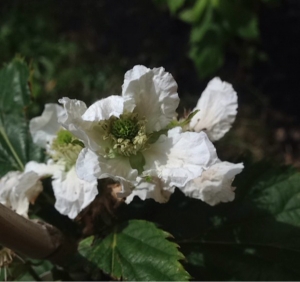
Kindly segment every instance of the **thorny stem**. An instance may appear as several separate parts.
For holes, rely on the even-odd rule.
[[[17,252],[25,255],[31,258],[40,259],[47,259],[57,264],[64,264],[68,256],[75,252],[77,246],[75,242],[64,237],[62,233],[56,228],[48,224],[41,222],[35,222],[27,219],[17,214],[13,211],[1,204],[0,205],[0,244]]]

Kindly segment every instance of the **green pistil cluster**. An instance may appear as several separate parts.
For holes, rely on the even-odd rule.
[[[108,139],[111,143],[111,150],[107,150],[114,155],[117,154],[127,156],[135,155],[139,152],[145,149],[146,144],[148,139],[145,128],[146,120],[144,119],[139,119],[137,113],[127,113],[122,115],[118,118],[113,116],[109,119],[101,122],[100,124],[104,131],[104,139]]]
[[[52,150],[51,157],[52,157],[54,161],[59,161],[63,160],[66,164],[67,168],[68,169],[74,165],[75,165],[77,159],[80,152],[84,146],[83,143],[73,136],[69,131],[61,129],[57,134],[57,136],[53,141],[51,147],[51,152]]]
[[[117,119],[112,122],[111,127],[111,134],[117,138],[119,138],[131,140],[136,136],[139,130],[139,128],[137,122],[133,119],[128,119]]]

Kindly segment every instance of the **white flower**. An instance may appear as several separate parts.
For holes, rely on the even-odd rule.
[[[145,161],[143,154],[151,146],[150,141],[153,133],[165,129],[172,119],[179,102],[177,91],[177,85],[172,76],[161,68],[151,70],[143,66],[136,66],[125,74],[125,78],[122,92],[122,96],[111,96],[96,102],[82,113],[85,106],[83,102],[66,98],[59,100],[64,106],[67,114],[59,119],[59,122],[84,142],[86,148],[81,152],[77,162],[77,172],[80,178],[88,180],[92,176],[99,178],[113,177],[118,178],[122,185],[125,193],[126,180],[134,182],[138,174],[142,172],[142,168]],[[74,110],[79,104],[82,111],[74,112]]]
[[[218,140],[224,136],[226,132],[230,129],[237,113],[237,95],[232,86],[232,85],[226,82],[222,82],[219,78],[214,78],[209,82],[207,87],[202,94],[194,110],[200,110],[191,120],[190,125],[190,129],[196,131],[196,132],[205,131],[209,137],[212,142]]]
[[[235,164],[227,162],[218,162],[203,172],[201,176],[194,179],[188,183],[185,187],[181,189],[185,194],[185,195],[193,198],[200,199],[205,202],[212,206],[213,206],[221,202],[226,202],[233,201],[235,197],[235,193],[234,192],[235,188],[231,186],[233,180],[235,176],[241,172],[244,167],[242,163]]]
[[[59,100],[64,105],[67,114],[60,118],[59,122],[84,142],[86,148],[82,150],[78,158],[76,166],[78,177],[88,181],[94,177],[101,178],[112,177],[121,182],[123,186],[123,196],[127,196],[131,191],[132,185],[136,184],[133,194],[139,194],[142,198],[156,194],[154,186],[150,184],[145,185],[137,175],[142,175],[143,171],[154,171],[162,182],[162,186],[172,190],[173,186],[184,187],[188,181],[200,176],[203,170],[214,164],[217,160],[215,149],[205,133],[187,132],[183,133],[180,127],[174,128],[168,131],[167,127],[176,115],[175,111],[179,102],[177,91],[177,85],[172,76],[161,68],[151,70],[143,66],[136,66],[125,74],[125,78],[122,90],[122,96],[111,96],[95,103],[84,111],[85,104],[79,101],[66,98]],[[75,107],[80,107],[80,111],[73,112]],[[149,194],[144,197],[142,190]],[[148,186],[150,190],[147,192],[144,188]],[[159,196],[153,196],[160,201]],[[152,195],[149,191],[154,188]]]
[[[59,118],[59,122],[75,136],[84,142],[85,148],[80,152],[76,165],[76,170],[79,177],[84,180],[89,181],[95,177],[100,178],[111,177],[122,184],[121,196],[126,197],[126,202],[130,203],[135,195],[143,199],[152,198],[159,202],[166,202],[176,187],[185,192],[188,196],[205,199],[201,193],[208,190],[192,184],[201,180],[210,174],[212,180],[216,178],[223,184],[228,179],[232,180],[235,174],[240,173],[242,165],[237,165],[236,173],[232,176],[231,169],[219,169],[219,160],[214,147],[204,130],[208,133],[211,139],[215,140],[224,135],[233,122],[236,112],[236,94],[230,85],[222,82],[217,78],[211,81],[198,104],[200,112],[195,115],[190,124],[191,129],[197,132],[183,132],[181,127],[167,129],[176,115],[175,111],[178,105],[177,85],[172,76],[161,68],[151,70],[143,66],[137,66],[126,73],[121,96],[111,96],[96,102],[88,108],[83,102],[66,98],[60,100],[67,113]],[[216,196],[216,201],[226,201],[225,192],[217,193],[218,189],[213,189]],[[220,105],[212,104],[217,95]],[[180,124],[172,122],[172,126]],[[216,167],[218,173],[213,173]],[[202,111],[204,116],[198,115]]]
[[[0,203],[8,207],[24,217],[28,217],[29,203],[34,203],[37,196],[41,193],[42,189],[42,183],[40,182],[38,174],[31,172],[10,171],[0,179]]]
[[[58,122],[59,117],[63,118],[65,114],[63,107],[53,104],[46,104],[45,109],[41,116],[31,120],[30,124],[30,128],[33,140],[43,147],[46,147],[48,153],[51,157],[47,164],[39,164],[35,162],[28,163],[26,171],[35,171],[39,176],[52,175],[53,180],[52,184],[56,200],[55,207],[62,214],[67,215],[72,219],[76,217],[78,213],[92,202],[98,193],[97,186],[97,180],[95,177],[89,181],[84,181],[78,178],[75,172],[75,164],[79,154],[82,149],[81,142],[66,130],[64,130]],[[73,112],[79,113],[78,110]]]

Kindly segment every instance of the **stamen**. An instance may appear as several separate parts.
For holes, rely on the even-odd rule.
[[[146,120],[145,118],[139,118],[138,114],[134,113],[124,113],[118,118],[114,116],[110,117],[108,120],[102,121],[99,124],[104,132],[103,136],[103,140],[110,140],[111,146],[112,147],[106,148],[107,156],[108,158],[109,156],[122,155],[128,157],[132,155],[135,155],[139,152],[145,149],[148,138],[146,134],[145,128]]]
[[[65,130],[60,130],[57,135],[57,138],[54,139],[52,143],[51,148],[52,152],[50,153],[53,160],[56,161],[64,161],[66,165],[66,170],[67,170],[75,164],[77,159],[80,152],[84,146],[82,142],[73,136],[69,131]]]

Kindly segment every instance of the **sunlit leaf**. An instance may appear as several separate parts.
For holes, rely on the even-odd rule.
[[[81,241],[79,249],[80,253],[96,266],[117,279],[145,281],[186,281],[190,278],[178,260],[184,259],[183,255],[178,250],[178,246],[166,239],[171,235],[157,228],[154,224],[146,221],[138,220],[132,220],[115,228],[114,231],[102,240],[97,240],[93,243],[93,236]]]

